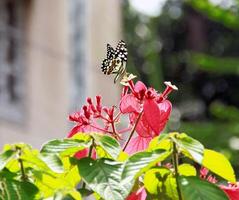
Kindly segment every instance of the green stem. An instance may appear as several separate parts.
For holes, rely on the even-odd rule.
[[[183,200],[181,191],[178,176],[179,178],[178,165],[178,154],[175,142],[173,142],[173,164],[175,171],[175,175],[177,187],[177,189],[179,200]]]
[[[24,161],[20,158],[22,153],[22,149],[20,147],[16,147],[16,149],[18,153],[18,161],[20,165],[21,174],[21,178],[24,182],[25,181],[28,179],[26,174],[25,173],[23,162]]]
[[[93,150],[94,145],[95,141],[94,143],[94,138],[92,138],[92,143],[90,147],[88,157],[91,158]]]
[[[143,113],[143,111],[142,111],[137,118],[136,122],[135,122],[134,126],[131,131],[128,139],[127,140],[127,141],[123,148],[123,150],[124,152],[126,148],[131,139],[138,124]]]
[[[95,145],[94,138],[92,138],[92,143],[90,147],[88,157],[91,158],[93,151],[94,143]],[[86,184],[87,183],[83,182],[82,187],[82,189],[85,189],[86,188]]]

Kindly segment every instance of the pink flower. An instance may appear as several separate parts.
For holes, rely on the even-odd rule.
[[[152,88],[147,88],[143,83],[139,81],[134,85],[133,80],[129,81],[129,86],[125,86],[130,88],[131,92],[129,94],[127,89],[125,88],[122,96],[120,104],[120,108],[121,112],[125,114],[129,114],[129,118],[132,125],[137,122],[136,131],[140,137],[137,137],[128,144],[127,148],[127,152],[133,153],[138,151],[143,150],[148,147],[149,140],[156,136],[158,136],[165,126],[169,118],[172,108],[170,101],[166,100],[167,96],[173,90],[177,90],[177,87],[173,85],[169,82],[164,83],[168,86],[162,94],[158,94],[156,90]],[[138,150],[135,146],[133,147],[128,147],[128,146],[132,146],[137,143]],[[146,143],[142,144],[143,140]],[[141,139],[143,138],[149,138],[147,139]],[[144,146],[144,149],[141,148]],[[138,122],[139,116],[140,118]]]
[[[228,184],[228,186],[221,185],[220,188],[226,193],[230,200],[239,200],[239,183],[235,183],[237,184]]]
[[[131,139],[130,142],[127,146],[125,150],[125,152],[126,152],[131,155],[132,154],[139,151],[142,151],[148,147],[149,143],[152,139],[152,137],[145,137],[147,138],[143,137],[137,136],[136,137]]]
[[[84,133],[97,132],[110,133],[110,131],[108,131],[109,125],[113,120],[115,120],[113,116],[114,111],[114,107],[110,108],[103,108],[101,104],[101,98],[100,96],[96,96],[96,105],[94,105],[91,98],[87,98],[87,101],[88,105],[84,105],[79,112],[74,113],[69,116],[69,120],[76,123],[76,124],[71,130],[68,134],[68,138],[72,137],[77,133]],[[88,156],[89,152],[88,148],[82,149],[84,150],[78,151],[75,155],[75,157],[79,159]],[[100,118],[103,122],[104,127],[103,128],[98,125],[97,120],[99,120]],[[96,153],[94,149],[93,152],[92,158],[96,158]],[[105,115],[102,114],[104,111]]]
[[[94,104],[91,98],[87,98],[87,105],[84,105],[79,111],[74,113],[69,116],[69,120],[75,123],[75,125],[68,134],[68,137],[72,137],[77,133],[101,132],[112,136],[118,139],[122,137],[119,135],[131,129],[131,133],[136,130],[138,136],[134,138],[129,142],[127,141],[128,146],[123,148],[129,153],[132,154],[132,153],[146,149],[151,139],[159,134],[164,128],[168,120],[172,107],[171,103],[166,99],[171,90],[178,89],[169,82],[164,83],[168,86],[162,94],[157,93],[155,89],[146,87],[143,83],[139,81],[134,85],[133,81],[131,79],[128,83],[129,85],[124,87],[122,93],[120,104],[120,112],[114,116],[115,107],[113,106],[108,108],[101,105],[101,97],[96,95],[96,103]],[[129,124],[126,129],[118,130],[115,124],[119,122],[121,114],[129,114]],[[75,156],[80,157],[87,155],[87,150],[83,150]]]
[[[131,193],[127,198],[126,200],[145,200],[147,195],[147,194],[144,187],[139,188],[136,192]]]
[[[76,123],[76,124],[71,130],[68,134],[68,137],[72,137],[75,134],[81,132],[85,133],[94,132],[99,132],[104,133],[111,134],[115,133],[115,130],[109,130],[110,125],[112,125],[119,120],[119,117],[114,117],[114,113],[115,107],[113,106],[109,108],[105,107],[102,107],[101,102],[101,98],[100,96],[96,96],[96,105],[94,105],[91,98],[87,98],[87,101],[88,105],[84,105],[80,110],[80,111],[74,113],[69,116],[69,120]],[[114,127],[111,128],[114,129]]]
[[[218,181],[214,176],[209,174],[209,170],[207,168],[203,167],[200,169],[200,178],[206,180],[211,183],[215,183],[214,184],[218,182]]]
[[[80,159],[88,156],[89,154],[89,148],[84,148],[86,149],[81,150],[76,153],[75,153],[74,157],[78,159]],[[96,159],[96,152],[93,148],[93,150],[91,158]]]

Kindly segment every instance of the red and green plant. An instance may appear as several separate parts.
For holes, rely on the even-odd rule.
[[[161,93],[152,88],[147,88],[140,80],[134,84],[131,74],[123,83],[121,98],[118,106],[106,107],[102,105],[101,96],[95,96],[95,103],[91,98],[87,98],[87,103],[78,111],[69,116],[69,120],[76,124],[68,134],[67,138],[53,140],[45,143],[39,151],[26,144],[6,144],[0,156],[0,200],[33,199],[82,199],[90,195],[96,199],[125,200],[142,200],[147,199],[158,200],[224,200],[228,199],[239,200],[239,186],[236,181],[234,170],[224,155],[215,151],[206,148],[198,141],[183,133],[162,133],[169,118],[172,108],[168,95],[178,88],[169,82],[165,82],[166,86],[165,90]],[[122,118],[127,118],[127,123],[120,123]]]

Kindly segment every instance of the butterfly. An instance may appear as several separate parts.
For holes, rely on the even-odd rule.
[[[126,73],[127,54],[128,54],[125,42],[122,40],[120,40],[115,49],[109,44],[107,44],[107,55],[106,59],[103,60],[101,68],[102,72],[107,75],[113,74],[117,74],[116,75],[114,79],[114,83],[116,83],[116,81]]]

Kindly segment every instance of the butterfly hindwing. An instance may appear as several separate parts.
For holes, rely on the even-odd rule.
[[[108,70],[110,62],[110,60],[108,59],[104,59],[102,63],[101,69],[103,73],[108,75]]]

